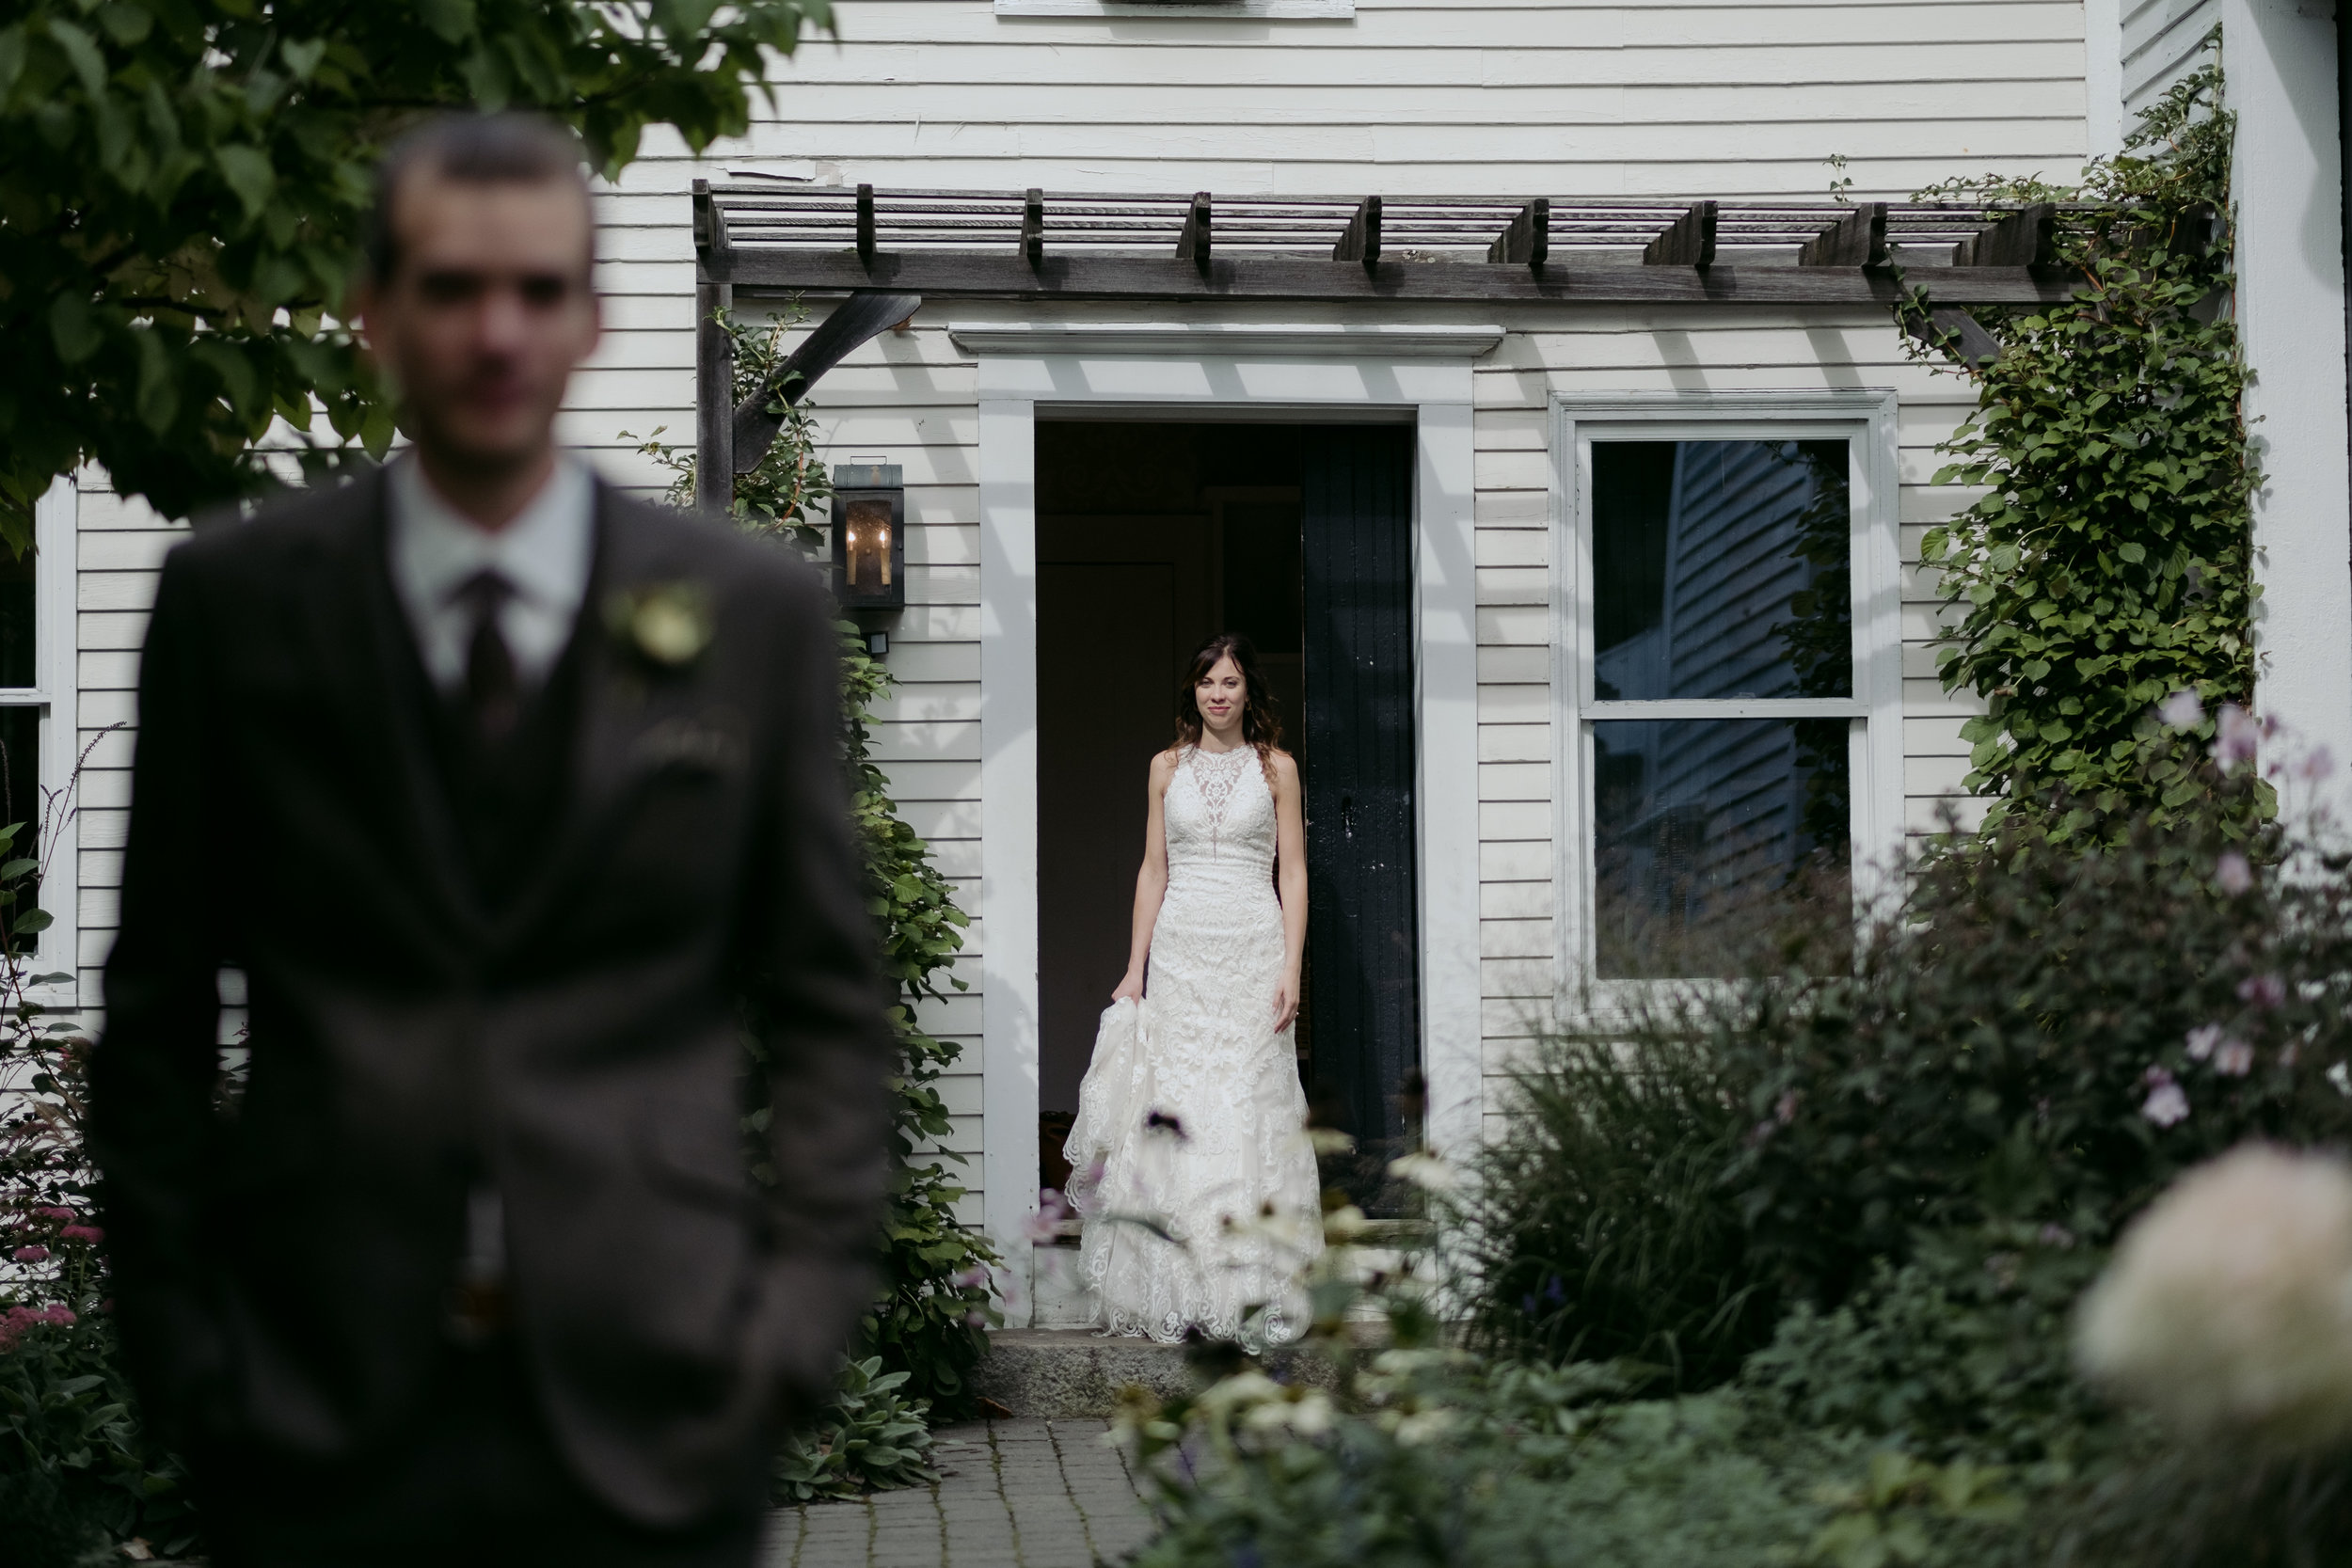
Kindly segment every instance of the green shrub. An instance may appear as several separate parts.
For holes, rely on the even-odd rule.
[[[1000,1261],[984,1236],[959,1221],[955,1210],[968,1192],[948,1168],[964,1156],[937,1150],[953,1125],[936,1083],[960,1057],[961,1046],[930,1037],[916,1022],[915,1004],[965,989],[951,972],[968,921],[928,846],[902,818],[870,751],[870,714],[894,683],[884,665],[869,657],[855,626],[843,622],[843,741],[852,777],[852,814],[865,852],[867,905],[884,937],[883,967],[899,989],[894,1021],[901,1053],[895,1086],[894,1167],[877,1296],[850,1351],[850,1369],[876,1355],[894,1374],[906,1373],[907,1394],[940,1416],[960,1417],[975,1409],[968,1375],[986,1351],[986,1327],[1002,1320],[991,1298],[990,1273]],[[832,489],[806,406],[774,398],[769,408],[782,420],[779,435],[758,464],[734,481],[732,516],[742,530],[813,555],[823,542],[819,513]],[[784,335],[805,316],[795,305],[761,327],[722,318],[735,344],[734,397],[739,401],[765,386],[786,357]],[[659,427],[639,449],[674,473],[669,500],[686,506],[693,499],[693,452],[660,443]],[[846,1387],[828,1421],[848,1422],[851,1394]],[[755,1109],[748,1131],[765,1130]]]
[[[925,1484],[938,1480],[928,1460],[931,1448],[928,1402],[901,1392],[911,1374],[904,1371],[882,1372],[882,1360],[876,1355],[846,1365],[833,1402],[812,1430],[792,1433],[775,1463],[774,1495],[779,1502],[857,1497],[866,1491]]]

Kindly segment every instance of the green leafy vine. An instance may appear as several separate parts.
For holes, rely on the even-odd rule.
[[[918,1022],[914,1005],[965,989],[951,972],[968,921],[925,841],[903,820],[870,751],[870,718],[894,683],[884,665],[870,657],[853,625],[842,623],[844,746],[852,775],[852,811],[866,854],[868,906],[884,934],[884,964],[902,998],[894,1015],[902,1053],[897,1089],[894,1175],[882,1291],[865,1322],[847,1374],[857,1386],[834,1414],[844,1434],[855,1429],[847,1413],[902,1385],[904,1397],[955,1414],[971,1408],[968,1374],[986,1350],[985,1327],[1001,1318],[990,1302],[989,1271],[1000,1261],[985,1238],[958,1220],[954,1209],[968,1192],[945,1164],[964,1159],[940,1148],[953,1128],[938,1082],[959,1058],[961,1047],[929,1035]],[[819,512],[832,491],[807,409],[776,398],[769,407],[783,420],[779,436],[757,466],[736,480],[732,513],[739,527],[813,553],[824,540]],[[724,321],[735,344],[735,395],[739,401],[766,384],[785,359],[785,337],[804,316],[796,307],[761,325]],[[691,451],[662,443],[659,427],[639,449],[675,475],[668,499],[680,505],[691,500],[695,467]],[[789,1462],[808,1476],[838,1472],[798,1452]],[[882,1370],[857,1370],[876,1356]]]
[[[2196,693],[2208,737],[2222,704],[2249,704],[2253,683],[2250,499],[2258,482],[2240,406],[2247,377],[2234,321],[2225,307],[2233,282],[2229,222],[2231,116],[2219,106],[2222,77],[2217,56],[2146,110],[2121,155],[2093,161],[2078,188],[1994,177],[1947,182],[1915,198],[2080,201],[2056,238],[2057,261],[2081,277],[2069,301],[2028,311],[1971,310],[2001,350],[1970,365],[1955,330],[1932,325],[1934,274],[1909,273],[1900,315],[1915,336],[1914,356],[1955,362],[1979,382],[1978,409],[1941,450],[1953,458],[1933,479],[1986,492],[1950,522],[1928,531],[1921,553],[1954,610],[1938,660],[1945,689],[1975,690],[1987,705],[1963,731],[1973,746],[1968,788],[1995,798],[1993,820],[2036,799],[2058,800],[2052,831],[2063,839],[2097,840],[2119,812],[2142,805],[2166,817],[2202,803],[2206,786],[2183,758],[2143,753],[2156,705],[2177,691]]]

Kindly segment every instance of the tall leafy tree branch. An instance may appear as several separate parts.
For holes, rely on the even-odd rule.
[[[14,0],[0,26],[0,341],[8,345],[9,373],[0,379],[0,543],[19,552],[30,544],[33,503],[56,477],[88,460],[104,466],[118,486],[173,516],[239,495],[262,480],[254,446],[279,418],[308,441],[308,461],[328,467],[355,447],[380,457],[393,435],[393,405],[334,318],[359,257],[373,163],[386,142],[422,113],[452,107],[545,109],[578,127],[596,169],[612,177],[634,158],[648,126],[669,125],[694,150],[746,129],[774,53],[791,53],[805,29],[833,24],[824,0]]]

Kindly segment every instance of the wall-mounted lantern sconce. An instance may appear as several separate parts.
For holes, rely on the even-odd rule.
[[[905,605],[904,493],[901,466],[874,464],[835,467],[834,473],[832,556],[835,594],[845,609],[900,609]]]

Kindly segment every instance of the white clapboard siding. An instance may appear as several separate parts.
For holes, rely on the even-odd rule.
[[[2220,0],[2122,0],[2122,84],[2125,130],[2170,86],[2201,64],[2202,40],[2220,21]]]
[[[620,484],[655,496],[673,476],[635,449],[647,436],[691,447],[693,277],[686,195],[691,180],[743,168],[877,186],[1240,192],[1820,195],[1839,154],[1858,194],[1895,196],[1958,172],[2069,176],[2086,152],[2082,7],[2070,0],[1816,0],[1770,5],[1641,0],[1359,0],[1352,21],[998,17],[989,0],[840,0],[838,42],[818,40],[783,63],[749,134],[695,160],[662,132],[598,203],[606,341],[575,388],[560,431]],[[1542,1019],[1551,987],[1555,800],[1550,754],[1549,398],[1553,390],[1899,386],[1904,554],[1965,499],[1925,486],[1967,391],[1905,362],[1883,317],[1868,310],[1787,317],[1672,310],[1530,319],[1479,371],[1475,412],[1484,1020],[1493,1071]],[[896,795],[972,910],[978,878],[977,376],[933,308],[906,334],[886,334],[827,376],[812,401],[829,462],[877,454],[906,468],[910,607],[896,624],[889,663],[903,684],[877,719],[874,749]],[[97,715],[126,716],[165,524],[87,474],[81,502],[77,635],[86,741]],[[1923,832],[1964,768],[1957,705],[1934,682],[1932,582],[1914,572],[1905,579],[1907,821]],[[130,747],[127,731],[103,739],[82,784],[81,955],[86,1000],[113,934]],[[979,927],[958,969],[973,989],[920,1012],[966,1053],[946,1081],[971,1218],[979,1214]],[[2214,0],[2122,0],[2126,97],[2137,103],[2183,69]]]

